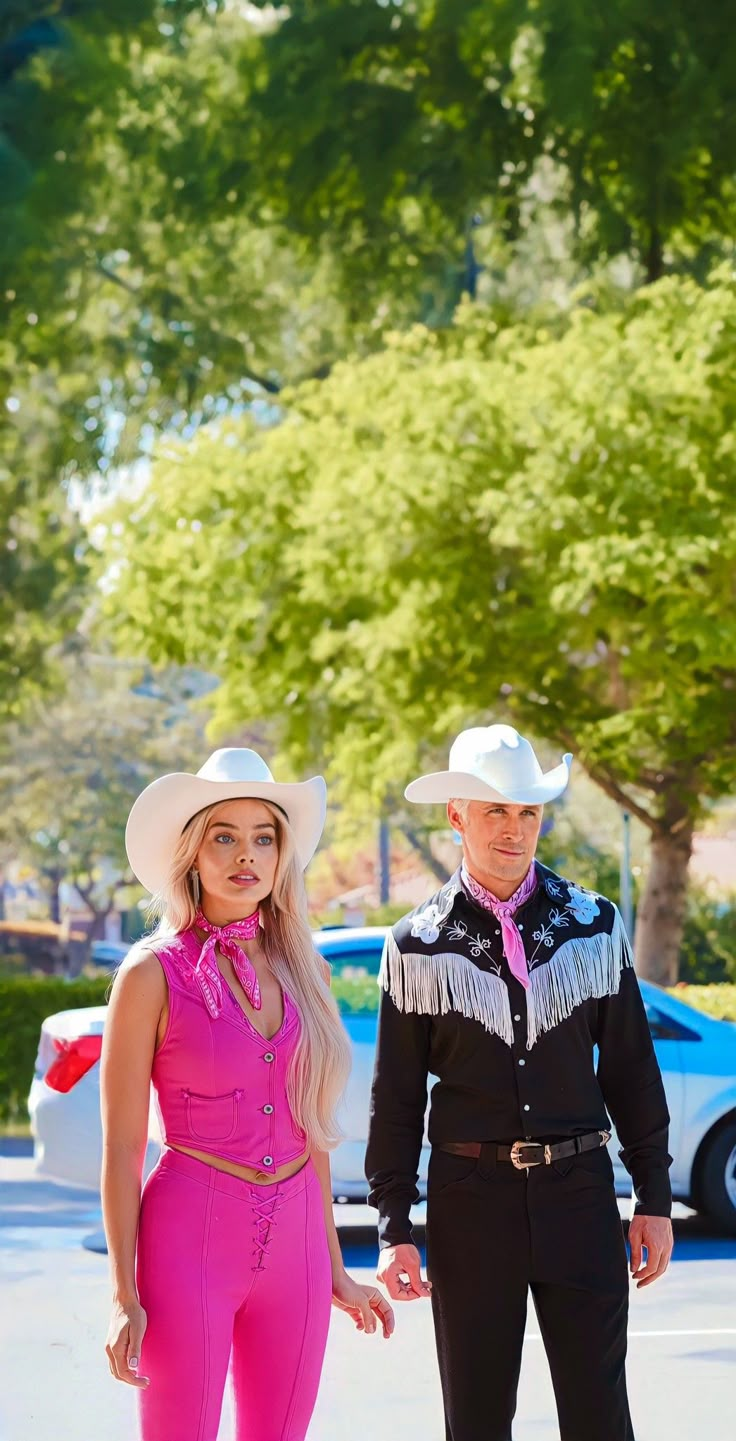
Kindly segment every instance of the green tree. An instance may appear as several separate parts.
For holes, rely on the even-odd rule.
[[[243,133],[257,66],[257,34],[240,7],[136,0],[133,5],[75,5],[72,21],[54,18],[60,43],[36,45],[0,85],[0,168],[5,153],[7,174],[0,239],[0,317],[6,342],[0,384],[23,411],[35,415],[34,392],[40,388],[44,399],[43,432],[54,448],[55,479],[85,478],[134,461],[163,429],[181,433],[209,418],[279,391],[283,380],[319,373],[351,345],[355,329],[338,294],[337,265],[327,245],[320,254],[278,222],[265,197],[257,215],[246,213],[247,177]]]
[[[517,234],[520,204],[542,163],[559,174],[556,202],[573,210],[576,250],[584,258],[633,254],[648,281],[662,275],[668,253],[688,258],[733,232],[735,112],[731,101],[736,78],[728,6],[687,0],[615,0],[604,6],[570,4],[568,0],[391,0],[296,0],[263,38],[264,67],[256,101],[258,153],[251,161],[257,195],[264,185],[290,221],[313,235],[340,232],[349,259],[362,256],[370,268],[376,256],[398,268],[409,254],[416,272],[429,254],[447,259],[447,236],[454,235],[456,260],[467,222],[478,209],[509,236]]]
[[[285,752],[296,767],[328,755],[334,775],[382,803],[386,788],[446,754],[447,739],[466,722],[504,714],[557,748],[569,748],[605,793],[636,815],[651,835],[650,864],[639,907],[636,946],[640,970],[654,979],[676,980],[693,827],[709,799],[728,793],[736,779],[734,446],[736,282],[720,272],[705,290],[689,280],[664,279],[608,314],[584,304],[559,325],[500,328],[479,314],[445,339],[419,329],[361,364],[343,364],[325,381],[298,390],[285,422],[265,434],[241,424],[202,431],[191,444],[161,452],[145,494],[108,534],[105,563],[112,566],[109,612],[124,644],[143,647],[153,660],[205,664],[221,678],[216,717],[230,728],[253,715],[278,718]]]
[[[189,704],[198,687],[185,675],[164,677],[155,688],[140,686],[137,667],[102,657],[78,656],[65,664],[66,691],[27,710],[22,723],[6,726],[0,747],[0,859],[24,859],[45,878],[52,918],[58,907],[58,888],[63,880],[73,884],[93,916],[92,939],[100,936],[120,886],[131,880],[124,847],[124,826],[131,804],[147,783],[164,772],[190,768],[203,749],[204,716]]]
[[[300,0],[288,7],[256,6],[139,0],[47,6],[9,6],[3,39],[15,47],[0,95],[0,167],[4,164],[0,313],[18,377],[47,373],[65,465],[82,474],[131,461],[161,430],[181,430],[307,375],[322,375],[340,355],[375,350],[385,329],[414,322],[449,323],[462,290],[474,290],[481,260],[494,294],[519,256],[526,262],[514,285],[523,297],[539,270],[568,284],[611,256],[626,255],[651,279],[671,260],[699,264],[733,232],[734,68],[725,7],[696,5],[695,0],[617,0],[603,9],[545,0]],[[16,44],[23,16],[51,24],[59,43]]]
[[[86,574],[86,537],[77,517],[71,513],[64,493],[56,484],[51,469],[56,451],[51,417],[51,434],[44,432],[44,420],[52,404],[46,385],[25,392],[22,402],[11,382],[5,400],[9,424],[0,423],[0,720],[19,714],[27,700],[46,688],[53,675],[56,648],[73,632],[83,610]],[[0,341],[0,376],[7,349]]]

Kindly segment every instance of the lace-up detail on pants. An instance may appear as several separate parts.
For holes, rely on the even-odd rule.
[[[275,1194],[258,1195],[252,1192],[252,1207],[254,1218],[253,1271],[264,1271],[273,1229],[277,1224],[276,1217],[283,1203],[279,1193],[279,1186],[273,1188],[269,1187],[269,1191],[274,1190]]]

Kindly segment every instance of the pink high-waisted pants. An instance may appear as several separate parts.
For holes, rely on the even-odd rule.
[[[148,1316],[138,1373],[151,1378],[149,1387],[137,1393],[141,1441],[216,1441],[228,1366],[231,1370],[236,1416],[236,1441],[303,1441],[315,1404],[327,1338],[331,1303],[331,1273],[320,1185],[311,1161],[294,1177],[266,1186],[253,1185],[176,1151],[166,1148],[143,1188],[138,1233],[136,1267],[139,1299]]]

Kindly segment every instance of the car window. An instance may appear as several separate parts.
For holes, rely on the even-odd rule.
[[[327,950],[323,953],[331,968],[333,976],[347,978],[376,977],[379,971],[382,952],[382,946],[376,948],[351,950],[347,948],[343,949]]]
[[[651,1004],[646,1003],[646,1012],[653,1040],[684,1040],[697,1041],[701,1039],[698,1033],[667,1016]]]

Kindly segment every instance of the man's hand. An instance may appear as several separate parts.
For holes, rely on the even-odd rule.
[[[637,1215],[632,1218],[629,1227],[630,1267],[632,1278],[636,1280],[637,1289],[647,1286],[660,1277],[667,1268],[673,1249],[673,1234],[671,1221],[667,1218],[643,1215]],[[646,1250],[646,1261],[642,1254]]]
[[[402,1301],[426,1298],[431,1294],[431,1284],[421,1278],[421,1258],[418,1249],[410,1244],[401,1244],[394,1247],[389,1247],[380,1251],[377,1280],[385,1286],[392,1300]]]

